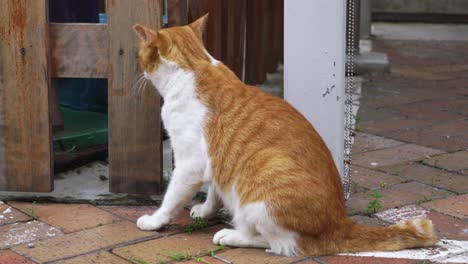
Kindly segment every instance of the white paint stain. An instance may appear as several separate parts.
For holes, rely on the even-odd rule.
[[[17,224],[19,223],[12,224],[10,228],[5,232],[0,234],[0,249],[8,248],[17,245],[34,241],[34,240],[46,238],[59,235],[63,233],[59,230],[54,227],[54,230],[50,230],[48,225],[37,221],[33,221],[26,224]],[[42,230],[49,230],[46,232],[40,230]]]
[[[421,207],[414,205],[411,205],[399,208],[391,209],[378,213],[375,214],[376,217],[381,220],[391,223],[396,223],[401,221],[405,221],[411,219],[426,218],[429,211]]]
[[[372,166],[376,166],[379,164],[376,162],[371,162],[370,165]]]
[[[347,254],[341,254],[339,255],[354,256],[369,257],[392,258],[413,259],[428,260],[432,262],[445,263],[468,263],[468,241],[446,240],[442,240],[434,247],[419,249],[410,249],[398,251],[388,252],[366,252]],[[453,262],[454,259],[457,262]]]

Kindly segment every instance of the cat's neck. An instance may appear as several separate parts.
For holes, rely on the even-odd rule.
[[[160,94],[166,101],[171,99],[173,97],[180,97],[188,94],[186,90],[190,87],[194,86],[195,82],[195,75],[193,72],[185,70],[180,67],[175,63],[165,60],[160,65],[157,71],[149,75],[149,77]]]
[[[163,61],[155,72],[147,75],[165,101],[173,99],[177,100],[183,97],[192,97],[196,92],[196,87],[199,85],[203,86],[205,85],[222,82],[241,82],[234,73],[221,63],[217,61],[209,63],[199,63],[193,71],[183,69],[175,63],[161,58]]]

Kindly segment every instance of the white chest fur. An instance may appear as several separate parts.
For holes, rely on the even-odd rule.
[[[150,74],[146,74],[147,78],[151,80],[164,99],[164,105],[162,109],[162,118],[171,139],[171,143],[174,151],[175,163],[176,167],[182,165],[197,168],[200,172],[204,182],[210,181],[211,177],[210,173],[207,142],[204,135],[204,123],[208,109],[198,98],[196,88],[196,78],[194,73],[182,69],[175,63],[162,59],[163,63],[159,66],[158,70]]]

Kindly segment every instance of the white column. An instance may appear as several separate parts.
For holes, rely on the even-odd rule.
[[[286,100],[299,110],[313,125],[325,141],[332,154],[341,176],[343,176],[344,131],[345,67],[345,31],[346,19],[345,10],[346,2],[342,0],[285,0],[285,63],[284,67],[285,81],[284,95]]]

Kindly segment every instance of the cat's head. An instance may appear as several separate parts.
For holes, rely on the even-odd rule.
[[[146,76],[152,75],[160,69],[161,65],[170,63],[185,70],[193,71],[196,66],[205,62],[211,63],[214,59],[207,53],[203,43],[203,36],[208,18],[208,13],[194,22],[188,25],[180,27],[175,27],[164,29],[157,31],[142,25],[137,24],[133,28],[141,40],[139,55],[139,62]]]

